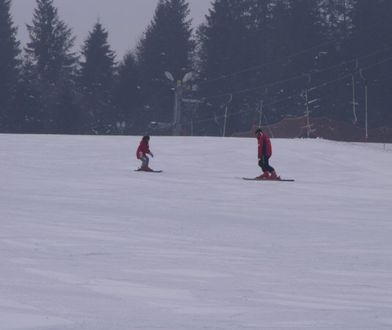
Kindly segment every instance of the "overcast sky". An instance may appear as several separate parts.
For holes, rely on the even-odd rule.
[[[60,17],[73,31],[77,38],[76,43],[78,51],[99,17],[104,27],[109,31],[109,42],[112,48],[118,55],[118,61],[129,50],[133,50],[141,36],[152,19],[158,0],[54,0],[54,4],[58,8]],[[26,24],[31,24],[32,20],[33,12],[36,6],[36,0],[12,0],[12,14],[14,23],[18,28],[18,37],[23,46],[28,39]],[[191,15],[194,27],[205,21],[204,18],[210,8],[212,0],[189,0]]]

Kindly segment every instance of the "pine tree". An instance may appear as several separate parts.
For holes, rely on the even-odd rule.
[[[360,58],[355,64],[358,69],[364,69],[362,78],[358,72],[355,76],[359,91],[363,90],[364,78],[367,80],[370,97],[369,98],[369,125],[373,126],[380,126],[392,123],[392,115],[390,109],[390,104],[391,84],[387,81],[392,72],[391,50],[392,42],[391,36],[392,24],[391,18],[392,12],[392,1],[388,0],[357,0],[353,15],[353,37],[349,47],[349,51],[353,57]],[[364,98],[363,93],[358,94],[359,110],[358,116],[361,125],[364,119]]]
[[[119,128],[124,132],[139,134],[143,134],[143,132],[137,129],[142,125],[138,122],[141,111],[141,99],[139,81],[139,73],[135,57],[132,52],[128,52],[118,67],[118,73],[116,77],[115,92],[115,103],[118,110],[119,118]]]
[[[320,9],[320,0],[283,0],[274,8],[274,26],[279,33],[280,40],[275,43],[276,58],[282,60],[275,62],[276,70],[275,78],[271,81],[277,81],[269,91],[269,102],[273,104],[270,118],[275,121],[287,116],[301,116],[305,113],[306,91],[316,83],[317,78],[314,74],[317,68],[319,54],[325,51],[319,46],[326,43],[326,35],[323,20]],[[309,96],[311,100],[317,98],[316,91]]]
[[[41,105],[43,101],[41,100],[42,95],[39,81],[38,80],[38,74],[36,70],[36,66],[32,63],[30,56],[25,56],[21,70],[20,78],[17,87],[15,120],[16,124],[15,130],[18,132],[29,133],[41,133],[45,131],[44,119],[45,117]]]
[[[290,8],[289,35],[290,44],[289,45],[289,53],[292,54],[304,51],[313,47],[321,43],[324,39],[325,34],[323,33],[322,26],[322,22],[320,14],[318,1],[312,0],[291,0],[290,4]],[[312,52],[308,50],[303,56],[299,56],[293,60],[295,68],[293,71],[300,72],[309,72],[311,68],[310,65],[313,64],[315,54],[320,50],[316,49]]]
[[[365,48],[373,48],[385,46],[389,46],[391,38],[390,39],[391,23],[390,16],[392,13],[392,2],[387,0],[358,0],[353,11],[352,17],[354,28],[354,37],[356,45],[355,49],[358,50]]]
[[[101,23],[97,22],[86,40],[82,50],[82,54],[85,59],[81,62],[80,81],[84,100],[83,103],[83,111],[87,127],[87,132],[92,132],[96,134],[113,133],[117,118],[114,109],[112,97],[113,93],[115,59],[115,55],[108,43],[108,33],[103,27]]]
[[[16,39],[17,30],[13,25],[10,13],[10,0],[0,0],[0,80],[0,130],[3,132],[9,132],[13,130],[15,124],[14,119],[13,109],[15,93],[18,77],[19,65],[19,61],[18,57],[20,52],[19,43]]]
[[[181,80],[186,73],[192,69],[191,55],[194,48],[194,44],[192,40],[192,35],[191,22],[188,18],[189,14],[189,5],[186,0],[159,0],[153,19],[146,31],[137,48],[136,55],[139,68],[142,77],[141,86],[144,102],[144,126],[151,120],[160,121],[172,121],[173,92],[170,85],[164,75],[166,71],[170,72],[176,80]]]
[[[71,30],[59,17],[57,8],[54,7],[53,0],[37,0],[37,7],[34,12],[32,24],[27,26],[31,42],[27,43],[26,51],[32,58],[40,75],[50,83],[55,83],[66,75],[72,73],[74,69],[76,61],[76,57],[72,50],[75,38],[72,34]]]
[[[213,4],[208,16],[206,17],[207,21],[198,29],[198,39],[200,46],[199,52],[200,64],[200,72],[203,79],[206,80],[214,79],[245,67],[247,64],[242,60],[243,48],[248,41],[245,37],[244,33],[245,27],[240,18],[244,10],[239,7],[239,2],[227,0],[216,0]],[[223,92],[227,89],[220,83],[219,83],[212,93]]]
[[[64,133],[64,128],[70,125],[65,125],[60,121],[67,116],[59,112],[63,111],[67,111],[63,105],[65,94],[70,98],[73,94],[68,89],[74,85],[72,81],[77,59],[75,55],[72,51],[74,40],[71,29],[59,18],[58,11],[53,4],[53,0],[37,0],[37,7],[34,12],[32,24],[27,26],[31,41],[27,43],[26,52],[36,69],[38,83],[41,94],[41,106],[44,116],[43,122],[44,126],[44,132],[49,133]],[[68,103],[72,103],[72,100],[67,100]]]
[[[321,0],[319,6],[322,18],[323,18],[323,24],[329,38],[338,40],[336,42],[346,42],[346,39],[350,37],[353,28],[352,19],[352,13],[357,0]]]
[[[197,34],[199,45],[199,50],[198,55],[199,59],[200,83],[200,92],[207,100],[207,104],[201,109],[203,114],[208,118],[213,118],[216,116],[222,116],[226,108],[226,103],[232,100],[231,92],[237,90],[238,82],[238,76],[229,77],[230,74],[239,70],[243,69],[248,65],[242,59],[245,53],[244,50],[245,45],[249,40],[244,33],[245,27],[240,18],[243,12],[238,1],[221,0],[217,0],[212,3],[212,7],[209,13],[206,17],[206,22],[199,27]],[[223,132],[223,120],[210,122],[206,121],[203,126],[205,126],[200,133],[215,134],[221,135]]]
[[[226,111],[226,105],[230,100],[230,107],[237,113],[243,110],[239,115],[232,115],[228,109],[230,118],[227,129],[229,133],[249,128],[252,111],[259,100],[257,93],[250,91],[256,86],[260,85],[269,79],[269,70],[256,70],[248,69],[268,62],[272,55],[271,22],[271,14],[272,8],[271,1],[263,0],[215,0],[204,24],[198,30],[200,69],[202,79],[200,83],[201,92],[207,99],[210,109],[206,108],[206,115],[211,118],[215,115],[221,118]],[[223,118],[220,122],[215,121],[219,130],[216,134],[222,134]],[[215,114],[211,113],[211,109],[215,109]]]

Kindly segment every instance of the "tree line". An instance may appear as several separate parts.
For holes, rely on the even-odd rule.
[[[181,88],[181,113],[183,134],[219,135],[248,130],[252,125],[269,124],[288,116],[324,116],[363,125],[367,109],[369,126],[392,125],[392,115],[390,104],[392,69],[392,0],[213,0],[204,22],[193,31],[188,0],[159,0],[152,20],[141,37],[137,46],[118,61],[108,42],[108,32],[99,20],[93,26],[80,51],[75,52],[73,31],[61,18],[53,0],[37,0],[31,23],[27,25],[29,40],[22,50],[10,12],[11,0],[0,0],[0,132],[72,134],[143,134],[157,129],[162,135],[172,132],[174,99]]]

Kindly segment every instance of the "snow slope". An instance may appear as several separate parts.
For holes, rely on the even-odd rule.
[[[297,179],[295,183],[242,181],[241,176],[254,176],[258,174],[255,139],[192,137],[152,137],[150,144],[155,156],[150,165],[165,172],[160,174],[133,172],[139,164],[134,155],[140,137],[119,137],[0,135],[0,330],[38,329],[49,330],[200,329],[392,329],[392,146],[341,143],[322,140],[273,140],[274,152],[271,163],[282,177]]]

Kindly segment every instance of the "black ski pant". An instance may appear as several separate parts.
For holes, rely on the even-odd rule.
[[[271,173],[275,171],[273,167],[269,165],[269,159],[270,157],[263,155],[261,159],[259,160],[258,164],[261,168],[263,172],[269,171],[267,172]]]

